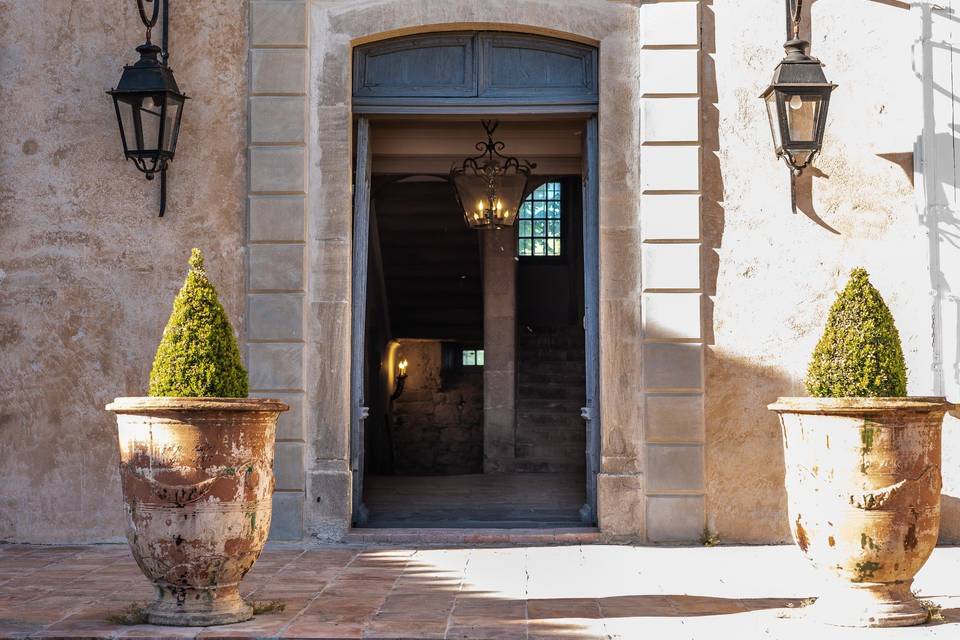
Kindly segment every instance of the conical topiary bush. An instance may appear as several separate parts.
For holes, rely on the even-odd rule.
[[[852,271],[850,279],[831,307],[825,330],[814,351],[805,382],[808,392],[816,397],[906,397],[907,374],[899,335],[893,317],[878,290],[870,283],[867,271],[861,267]]]
[[[248,392],[248,377],[242,363],[240,352],[229,321],[212,284],[207,277],[203,264],[203,258],[199,249],[193,248],[189,262],[190,269],[183,286],[174,301],[172,313],[164,330],[162,339],[157,350],[150,375],[149,395],[171,397],[246,397]]]

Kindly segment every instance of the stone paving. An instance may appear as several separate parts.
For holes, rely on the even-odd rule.
[[[87,638],[129,637],[346,638],[556,639],[560,638],[751,639],[960,638],[960,548],[938,548],[916,581],[918,593],[942,606],[944,621],[907,629],[841,629],[818,626],[803,620],[803,600],[817,594],[817,578],[795,547],[662,548],[594,545],[515,547],[409,548],[335,545],[303,547],[269,546],[243,585],[246,596],[258,601],[282,600],[284,611],[258,615],[251,622],[218,627],[188,628],[114,624],[107,619],[132,603],[148,601],[152,592],[124,545],[54,547],[0,545],[0,637]]]

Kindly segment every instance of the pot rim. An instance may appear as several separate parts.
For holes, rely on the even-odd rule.
[[[277,399],[263,398],[187,397],[116,397],[113,402],[106,405],[104,409],[117,413],[135,413],[147,411],[271,411],[281,412],[289,410],[289,405]]]
[[[907,411],[921,413],[952,411],[958,407],[941,396],[909,396],[907,397],[840,397],[836,398],[816,397],[779,397],[776,402],[767,405],[767,409],[780,413],[823,414],[875,414],[896,411]]]

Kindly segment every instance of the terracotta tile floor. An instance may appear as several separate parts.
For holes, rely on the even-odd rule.
[[[123,637],[350,638],[450,638],[465,639],[614,638],[664,640],[695,638],[727,639],[824,640],[855,638],[889,639],[960,638],[960,548],[938,548],[917,579],[918,592],[944,607],[944,622],[907,629],[851,630],[820,627],[804,620],[800,601],[817,593],[817,578],[795,547],[660,548],[592,545],[522,547],[402,548],[331,546],[269,546],[244,583],[246,595],[258,601],[281,600],[287,605],[282,613],[261,614],[248,623],[206,628],[127,626],[108,623],[107,616],[151,597],[151,589],[123,545],[55,547],[0,545],[0,637],[91,638]]]

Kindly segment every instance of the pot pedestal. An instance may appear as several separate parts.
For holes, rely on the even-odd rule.
[[[814,604],[807,608],[805,617],[809,620],[836,626],[853,627],[895,627],[919,625],[927,622],[928,614],[911,590],[912,580],[892,584],[870,583],[859,583],[844,587],[828,588]]]
[[[147,619],[150,624],[178,626],[206,626],[236,623],[250,620],[253,616],[253,607],[241,598],[238,586],[221,587],[216,590],[184,588],[156,585],[157,599],[146,608]]]

